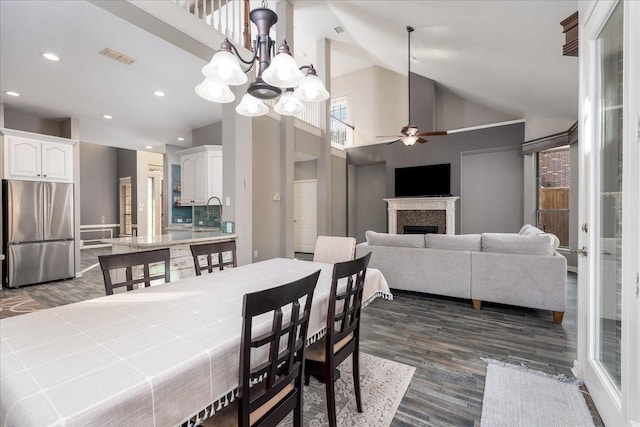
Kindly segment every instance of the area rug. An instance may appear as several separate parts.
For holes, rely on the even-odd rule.
[[[40,310],[46,308],[34,300],[27,294],[21,294],[0,299],[0,319]]]
[[[360,353],[360,378],[363,413],[358,413],[353,386],[352,364],[350,357],[341,364],[339,368],[341,376],[335,383],[337,425],[343,427],[388,427],[391,423],[413,376],[416,368],[401,363],[377,357],[364,353]],[[309,386],[304,389],[304,426],[316,427],[329,425],[327,411],[325,386],[313,377]],[[291,415],[279,425],[283,427],[292,426],[292,417]]]
[[[593,420],[583,396],[579,388],[580,382],[575,380],[568,379],[563,376],[553,376],[521,366],[513,365],[490,359],[482,359],[488,363],[486,376],[481,419],[481,426],[485,427],[510,426],[556,426],[567,427],[574,426],[579,427],[594,426]]]

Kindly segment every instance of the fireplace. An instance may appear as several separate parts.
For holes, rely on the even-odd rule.
[[[403,234],[438,234],[438,226],[422,225],[403,225]]]
[[[455,203],[460,197],[422,197],[418,198],[402,198],[384,199],[388,204],[388,233],[393,234],[407,233],[404,229],[405,226],[428,226],[437,227],[437,232],[441,234],[447,234],[451,235],[455,234]]]

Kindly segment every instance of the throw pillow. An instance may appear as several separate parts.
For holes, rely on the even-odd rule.
[[[397,234],[379,233],[369,230],[365,234],[368,244],[378,246],[393,246],[404,247],[425,248],[424,234]]]
[[[560,245],[559,238],[555,234],[551,233],[546,233],[538,228],[529,224],[525,224],[518,233],[520,235],[538,235],[549,236],[553,241],[554,249],[557,249]]]
[[[520,235],[512,233],[482,233],[482,252],[489,252],[535,255],[540,255],[549,256],[554,255],[553,240],[550,236],[540,235]]]
[[[434,234],[425,234],[425,244],[426,248],[451,250],[468,251],[481,251],[481,235],[479,234],[456,235]]]

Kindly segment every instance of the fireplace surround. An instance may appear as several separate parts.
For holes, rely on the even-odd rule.
[[[384,199],[388,204],[388,233],[393,234],[397,234],[402,231],[398,229],[398,215],[399,211],[442,211],[444,218],[444,231],[439,227],[439,233],[451,235],[455,235],[455,203],[460,197],[421,197],[417,198],[394,198]],[[432,214],[438,216],[438,212],[429,212],[427,216],[429,223],[400,224],[403,226],[407,225],[424,226],[438,226],[440,221],[433,218]]]

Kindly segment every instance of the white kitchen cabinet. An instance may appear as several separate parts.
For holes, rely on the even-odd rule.
[[[222,200],[222,147],[207,145],[179,151],[181,158],[181,206],[205,205],[210,197],[217,196]]]
[[[57,142],[3,133],[4,159],[3,178],[8,179],[35,180],[44,181],[73,182],[73,141],[67,142]]]

